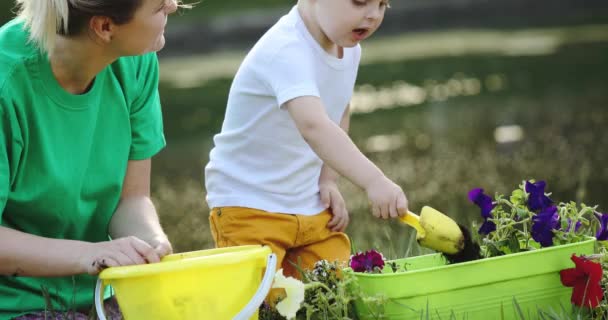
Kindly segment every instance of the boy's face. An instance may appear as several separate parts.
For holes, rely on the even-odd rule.
[[[314,7],[316,17],[321,28],[325,35],[335,44],[342,47],[351,47],[355,46],[361,41],[372,35],[382,23],[386,9],[389,5],[389,0],[312,0],[315,2]]]

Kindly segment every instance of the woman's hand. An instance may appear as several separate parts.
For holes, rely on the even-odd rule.
[[[165,256],[173,253],[172,245],[171,245],[169,241],[166,237],[162,237],[154,242],[153,244],[154,248],[155,251],[161,259]]]
[[[331,210],[332,217],[327,226],[333,231],[342,232],[346,229],[349,223],[349,214],[346,208],[344,200],[339,190],[335,181],[324,181],[319,183],[320,194],[321,200],[325,207]]]
[[[126,237],[110,241],[95,243],[91,243],[88,251],[82,256],[81,263],[83,268],[91,275],[96,275],[104,269],[109,267],[113,267],[152,263],[159,262],[162,257],[170,251],[170,244],[167,248],[168,241],[166,244],[162,243],[154,247],[143,241],[135,237]]]

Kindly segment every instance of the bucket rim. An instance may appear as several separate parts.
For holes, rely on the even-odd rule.
[[[225,248],[218,248],[222,250],[211,249],[180,253],[170,255],[172,259],[162,260],[158,263],[113,267],[104,270],[99,274],[99,278],[105,281],[108,280],[132,278],[154,275],[165,273],[178,271],[207,266],[230,265],[238,264],[253,259],[257,260],[261,266],[265,264],[267,257],[272,251],[269,246],[253,245]],[[218,251],[218,254],[207,254],[206,251]],[[196,253],[202,254],[196,257]],[[175,256],[180,256],[181,254],[182,258]]]
[[[596,237],[586,237],[585,240],[577,242],[544,248],[539,249],[532,251],[521,252],[500,256],[498,256],[459,263],[443,265],[409,271],[402,273],[408,275],[420,273],[427,273],[440,268],[443,270],[448,269],[464,268],[471,265],[475,265],[492,261],[510,260],[536,253],[540,251],[547,252],[562,250],[566,249],[570,247],[574,247],[596,242]],[[396,273],[382,273],[378,274],[355,272],[349,267],[344,269],[344,271],[353,274],[357,277],[364,278],[375,278],[394,277]],[[435,256],[442,258],[440,253],[432,253],[432,254],[410,257],[405,258],[413,258]]]

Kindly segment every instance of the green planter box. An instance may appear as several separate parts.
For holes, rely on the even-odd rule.
[[[383,274],[354,273],[363,292],[370,295],[383,294],[389,299],[384,308],[386,319],[480,319],[520,319],[513,302],[514,297],[527,319],[536,319],[539,308],[561,312],[562,308],[571,310],[570,298],[572,289],[561,285],[559,270],[575,267],[570,258],[572,254],[594,254],[595,239],[591,239],[582,242],[457,264],[447,265],[439,254],[434,254],[395,260],[400,265],[407,263],[407,272],[393,273],[387,265]],[[359,319],[374,319],[373,315],[365,304],[359,301],[355,306]]]

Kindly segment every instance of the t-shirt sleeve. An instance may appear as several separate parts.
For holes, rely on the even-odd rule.
[[[0,223],[1,223],[8,196],[10,185],[10,170],[8,157],[9,137],[10,136],[9,131],[11,127],[8,122],[8,118],[5,111],[6,106],[0,98]]]
[[[163,129],[162,114],[158,89],[159,79],[159,69],[157,56],[154,52],[137,58],[137,81],[139,85],[139,93],[137,97],[133,102],[130,109],[130,117],[132,141],[129,158],[131,160],[142,160],[150,158],[161,150],[166,144]]]
[[[23,147],[23,139],[20,127],[16,115],[12,106],[6,99],[0,98],[0,224],[2,221],[2,217],[6,206],[9,193],[12,186],[16,178],[16,171],[22,155]]]
[[[295,98],[306,96],[311,96],[320,97],[319,89],[317,84],[314,66],[311,57],[307,56],[307,50],[294,47],[284,47],[276,52],[265,64],[265,70],[261,70],[265,79],[277,101],[278,106],[281,107],[287,102]]]

